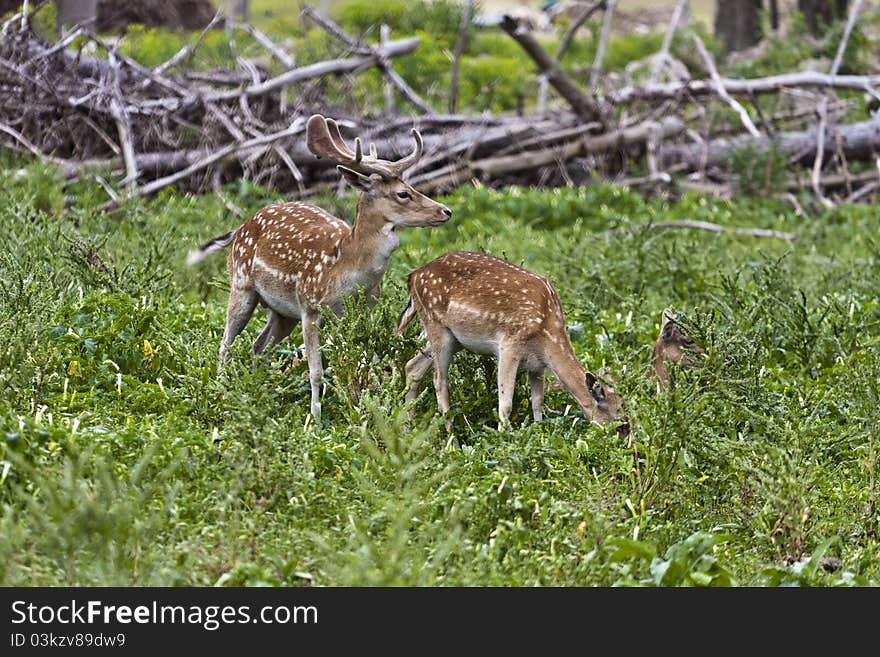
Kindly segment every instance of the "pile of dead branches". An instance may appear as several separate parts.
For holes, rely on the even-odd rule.
[[[329,162],[317,159],[304,147],[304,121],[315,111],[338,117],[346,137],[364,137],[390,158],[407,152],[409,127],[417,126],[422,133],[426,154],[411,173],[411,181],[429,193],[445,191],[476,179],[488,184],[556,185],[601,178],[673,189],[683,185],[731,193],[730,154],[745,150],[757,156],[773,148],[805,174],[788,185],[810,188],[823,204],[838,198],[869,198],[880,186],[877,169],[851,174],[849,162],[873,162],[880,150],[880,119],[840,126],[851,106],[835,97],[835,89],[858,89],[873,95],[880,76],[839,76],[837,70],[862,2],[855,2],[835,62],[828,72],[810,71],[759,79],[724,79],[696,33],[688,30],[681,0],[670,18],[662,48],[650,62],[648,76],[625,78],[602,75],[602,64],[616,2],[586,2],[554,54],[547,53],[527,28],[508,16],[498,24],[536,64],[542,93],[533,115],[439,114],[394,70],[393,59],[415,51],[418,38],[364,43],[308,7],[303,16],[326,29],[339,47],[339,58],[313,63],[298,62],[283,46],[249,25],[226,26],[232,38],[243,31],[263,50],[258,56],[238,56],[236,70],[197,71],[191,63],[207,32],[224,23],[218,13],[199,36],[164,63],[148,69],[120,51],[121,37],[100,37],[85,26],[76,27],[51,44],[32,31],[29,21],[42,4],[14,15],[0,27],[0,145],[54,164],[71,180],[88,175],[101,182],[113,202],[125,197],[148,195],[170,184],[202,192],[241,176],[300,197],[337,180]],[[580,27],[602,14],[599,50],[583,82],[566,73],[559,61]],[[386,87],[386,114],[374,119],[341,102],[358,74],[373,67],[383,74]],[[683,29],[707,72],[696,76],[669,55],[672,36]],[[727,123],[720,127],[707,121],[708,98],[727,109]],[[781,109],[767,116],[755,100],[768,93],[782,99]],[[399,117],[394,98],[402,99],[414,116]],[[451,94],[455,98],[460,47],[456,47]],[[462,40],[471,16],[465,11]]]

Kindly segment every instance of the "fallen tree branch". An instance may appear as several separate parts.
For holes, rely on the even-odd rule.
[[[138,188],[133,192],[133,196],[146,196],[154,193],[160,189],[178,182],[230,155],[241,151],[276,142],[282,139],[300,134],[304,131],[305,123],[304,119],[298,119],[294,124],[284,130],[252,139],[245,142],[229,145],[216,151],[183,169],[171,175],[155,180],[148,184]]]
[[[391,84],[395,86],[404,98],[414,106],[426,114],[434,114],[433,108],[425,101],[419,95],[394,69],[390,62],[390,58],[382,52],[387,44],[381,43],[379,49],[363,44],[348,33],[328,17],[324,16],[307,5],[301,13],[305,16],[312,19],[331,34],[345,43],[352,51],[365,56],[374,56],[379,58],[378,66]],[[389,42],[386,46],[390,46],[393,42]]]
[[[729,163],[730,156],[737,150],[749,149],[757,155],[765,153],[774,144],[782,155],[803,166],[812,166],[817,150],[817,133],[815,129],[778,133],[774,140],[763,136],[742,135],[731,138],[720,138],[700,143],[665,145],[659,149],[660,159],[666,167],[681,163],[684,170],[691,171],[722,167]],[[880,116],[869,120],[847,125],[831,126],[826,129],[823,150],[827,152],[833,152],[837,138],[847,159],[851,161],[869,161],[880,148]]]
[[[599,103],[595,97],[584,92],[578,86],[562,69],[559,63],[546,52],[531,33],[514,19],[505,14],[499,26],[518,43],[536,64],[540,72],[546,76],[548,81],[569,104],[578,116],[587,121],[598,121],[604,126],[608,126],[608,121]]]
[[[606,7],[606,0],[596,0],[593,4],[586,7],[578,17],[571,24],[560,41],[560,43],[555,56],[557,61],[561,61],[564,54],[567,50],[577,32],[595,12]]]
[[[289,70],[295,68],[295,61],[290,55],[271,40],[267,35],[251,25],[246,23],[236,24],[236,27],[244,31],[252,37],[265,48]]]
[[[583,154],[599,153],[638,143],[645,143],[653,134],[661,138],[667,138],[680,133],[684,127],[682,122],[677,117],[667,117],[659,122],[649,122],[599,135],[580,138],[564,144],[540,150],[523,152],[513,155],[488,158],[470,163],[471,169],[484,175],[492,176],[527,169],[532,169],[551,164],[558,161],[566,161]]]
[[[364,68],[381,66],[383,58],[390,58],[409,54],[417,48],[421,38],[413,37],[406,39],[390,42],[386,47],[375,49],[371,55],[327,61],[292,69],[260,84],[248,86],[241,90],[208,93],[203,96],[205,101],[226,101],[236,99],[242,95],[249,98],[262,96],[282,87],[307,80],[334,74],[350,73]]]
[[[671,44],[679,23],[690,0],[678,0],[667,28],[661,48],[654,60],[648,84],[653,85],[656,81],[660,72],[669,58],[669,52]]]
[[[170,59],[156,67],[153,71],[158,75],[163,75],[165,71],[191,56],[199,46],[210,31],[223,20],[222,12],[218,11],[192,44],[186,44],[173,56]]]
[[[775,93],[787,88],[828,88],[857,90],[876,93],[873,88],[880,85],[880,75],[830,75],[815,71],[805,71],[752,79],[738,78],[719,78],[720,85],[728,94],[748,96]],[[696,97],[718,94],[717,82],[710,79],[626,87],[610,93],[606,96],[606,100],[614,105],[626,104],[638,101],[657,101],[677,99],[685,95]]]
[[[115,73],[111,82],[111,95],[109,106],[117,125],[119,140],[126,169],[126,176],[124,182],[129,192],[133,189],[139,176],[135,152],[131,121],[127,111],[119,84],[119,65],[114,47],[108,53],[108,60]]]
[[[771,238],[789,241],[796,241],[800,238],[797,234],[767,229],[726,226],[704,221],[681,220],[683,221],[650,223],[617,228],[594,234],[593,239],[598,239],[647,230],[686,229],[702,230],[720,234],[726,233],[761,238]]]

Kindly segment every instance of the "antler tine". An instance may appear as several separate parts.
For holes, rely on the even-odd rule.
[[[349,163],[355,155],[346,145],[340,134],[338,126],[335,121],[317,114],[311,116],[307,124],[307,144],[310,150],[318,157],[325,157],[341,163]]]
[[[418,162],[422,155],[423,151],[423,143],[421,135],[417,129],[413,128],[411,132],[415,143],[415,147],[412,153],[405,157],[393,163],[395,173],[399,176],[406,170],[410,168]]]
[[[317,157],[327,157],[341,164],[352,168],[365,175],[377,174],[385,178],[399,177],[403,171],[411,166],[421,157],[422,147],[421,138],[417,131],[413,130],[416,141],[416,148],[412,154],[400,160],[393,162],[379,158],[375,144],[370,142],[368,147],[369,155],[365,158],[363,144],[360,138],[356,138],[354,151],[347,145],[341,134],[339,124],[334,120],[315,113],[307,122],[307,140],[309,148]]]
[[[339,152],[350,158],[355,157],[355,153],[347,146],[342,136],[337,122],[333,119],[325,119],[331,139]]]

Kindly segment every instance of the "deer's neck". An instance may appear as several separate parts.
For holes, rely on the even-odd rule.
[[[565,389],[570,393],[587,416],[592,420],[596,411],[596,402],[590,394],[585,381],[585,371],[576,356],[567,334],[559,334],[548,337],[545,348],[549,367]]]
[[[663,347],[659,344],[655,344],[652,356],[652,363],[653,369],[657,376],[664,382],[667,380],[668,376],[667,370],[664,361]]]
[[[351,294],[359,288],[373,289],[380,282],[386,270],[392,253],[399,246],[399,240],[394,231],[394,224],[386,221],[384,217],[365,208],[363,201],[359,199],[357,212],[353,229],[339,244],[339,254],[335,267],[339,291],[341,295]]]

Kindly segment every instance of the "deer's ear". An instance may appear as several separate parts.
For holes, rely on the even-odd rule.
[[[598,380],[592,372],[586,371],[585,374],[585,381],[588,389],[592,391]]]
[[[370,191],[373,187],[373,183],[372,176],[365,176],[353,170],[341,165],[337,165],[338,170],[349,184],[362,191]]]

